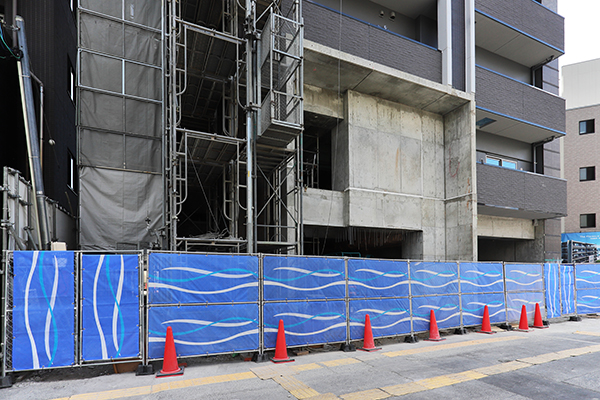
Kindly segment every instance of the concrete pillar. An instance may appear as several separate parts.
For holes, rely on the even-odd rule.
[[[477,260],[477,252],[476,220],[477,212],[475,149],[475,102],[471,102],[445,115],[444,122],[445,168],[446,250],[446,260]]]

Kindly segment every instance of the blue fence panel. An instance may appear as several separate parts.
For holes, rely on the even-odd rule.
[[[472,263],[460,262],[461,293],[504,292],[503,269],[501,263]]]
[[[425,331],[429,330],[430,325],[430,310],[434,310],[438,328],[443,328],[456,327],[460,326],[460,318],[459,295],[450,295],[446,296],[416,297],[412,299],[413,323],[413,327],[415,332]]]
[[[576,269],[576,285],[578,290],[587,289],[594,289],[600,287],[600,264],[589,264],[577,264]]]
[[[345,264],[344,259],[321,258],[311,257],[272,257],[266,256],[264,260],[264,296],[266,300],[311,299],[345,298]]]
[[[411,262],[410,267],[411,285],[412,295],[424,295],[454,293],[458,293],[458,267],[456,263],[434,262]]]
[[[409,299],[405,298],[400,298],[396,299],[388,299],[362,300],[350,301],[350,314],[349,318],[350,322],[350,340],[364,339],[365,318],[368,313],[370,319],[373,336],[377,337],[390,336],[410,333],[410,308]]]
[[[161,358],[164,354],[166,331],[168,326],[172,327],[176,351],[179,356],[205,355],[219,353],[257,350],[259,345],[259,312],[257,304],[236,304],[228,305],[188,306],[177,307],[171,306],[150,308],[148,313],[149,325],[149,358]]]
[[[547,318],[555,318],[561,316],[560,298],[559,271],[559,264],[548,263],[544,265],[545,289],[546,297],[545,295],[547,314]]]
[[[254,256],[228,255],[179,254],[150,253],[149,258],[148,289],[148,299],[151,304],[208,303],[231,302],[249,302],[258,300],[258,258]]]
[[[287,346],[339,342],[346,341],[346,307],[344,301],[313,301],[311,302],[275,303],[268,303],[264,305],[264,341],[267,348],[275,348],[279,320],[283,320],[284,324]]]
[[[490,294],[472,294],[462,295],[463,325],[467,326],[472,325],[481,325],[485,306],[487,304],[491,324],[492,323],[500,323],[506,321],[506,315],[504,297],[504,293],[494,293]]]
[[[561,292],[562,310],[563,315],[576,313],[575,302],[575,284],[574,269],[573,265],[560,265]]]
[[[370,297],[408,297],[409,293],[408,268],[408,262],[399,261],[361,259],[348,259],[349,295],[350,298]]]
[[[13,328],[12,365],[14,370],[37,369],[72,365],[75,361],[74,352],[74,252],[29,251],[23,252],[18,251],[14,253],[13,310]]]
[[[598,313],[600,310],[600,288],[595,289],[581,290],[577,290],[577,313],[579,314]]]
[[[139,356],[139,294],[138,255],[84,255],[82,257],[82,323],[83,327],[82,340],[82,360],[105,360]]]
[[[505,264],[506,291],[544,291],[542,272],[542,264]]]
[[[543,318],[544,316],[544,292],[525,292],[523,293],[507,293],[507,321],[519,321],[520,319],[522,305],[525,305],[527,311],[528,319],[532,324],[535,310],[535,304],[539,303]]]

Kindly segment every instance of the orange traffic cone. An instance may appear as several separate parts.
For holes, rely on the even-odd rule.
[[[522,305],[520,321],[519,326],[517,330],[525,332],[529,332],[529,329],[527,315],[526,306]]]
[[[373,351],[377,351],[381,349],[382,348],[375,347],[370,320],[370,318],[368,314],[366,314],[365,319],[365,329],[364,334],[363,347],[358,349],[361,350],[370,352]]]
[[[275,356],[270,360],[276,363],[291,362],[295,359],[290,358],[287,353],[287,349],[286,345],[284,325],[283,320],[279,320],[277,339],[276,345]]]
[[[542,329],[549,328],[543,324],[542,318],[540,310],[539,303],[536,303],[534,318],[534,322],[533,327],[538,329]]]
[[[163,367],[161,371],[156,374],[157,377],[161,377],[177,375],[183,375],[184,371],[184,367],[179,367],[177,360],[176,351],[172,332],[172,328],[168,325],[167,330],[166,339],[164,352]]]
[[[435,315],[433,310],[430,310],[430,335],[429,339],[425,339],[425,340],[432,341],[440,341],[445,340],[445,338],[441,338],[437,325]]]
[[[496,333],[492,331],[490,322],[488,306],[486,305],[485,304],[481,330],[477,332],[479,332],[480,333],[493,334]]]

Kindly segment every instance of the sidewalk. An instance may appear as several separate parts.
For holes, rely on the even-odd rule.
[[[395,343],[383,345],[382,351],[368,353],[359,351],[348,353],[338,351],[322,352],[296,357],[293,363],[279,364],[236,361],[216,362],[205,359],[191,360],[183,376],[160,378],[152,376],[137,376],[133,373],[113,374],[108,367],[95,367],[93,373],[110,373],[106,375],[78,378],[89,373],[81,370],[48,371],[21,374],[30,378],[17,381],[12,388],[0,389],[0,399],[68,399],[72,400],[111,399],[258,399],[376,399],[393,398],[414,399],[449,398],[507,399],[600,398],[600,372],[594,367],[600,364],[600,319],[584,318],[582,322],[561,322],[551,324],[550,328],[527,333],[511,331],[488,335],[475,333],[447,336],[444,342]],[[222,361],[229,359],[223,356],[217,358]]]

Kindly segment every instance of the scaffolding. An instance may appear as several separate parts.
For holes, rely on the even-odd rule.
[[[264,252],[302,254],[302,135],[303,131],[302,78],[303,43],[301,0],[287,1],[267,1],[247,0],[242,4],[235,0],[183,0],[167,3],[165,39],[166,58],[165,79],[165,233],[169,250],[197,251]]]

